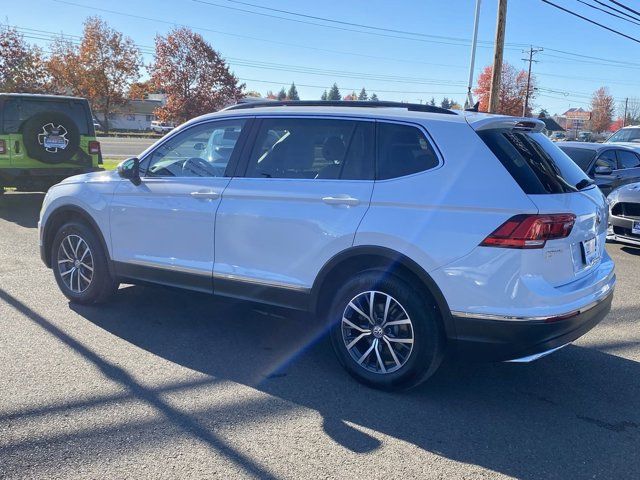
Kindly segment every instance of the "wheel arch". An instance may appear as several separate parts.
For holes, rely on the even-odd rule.
[[[112,263],[105,239],[97,223],[89,213],[80,207],[73,205],[65,205],[55,209],[48,217],[44,226],[42,236],[44,261],[47,267],[51,268],[52,261],[51,256],[51,249],[53,241],[58,230],[62,225],[70,221],[75,220],[81,221],[91,228],[97,236],[105,253],[110,270],[113,275]]]
[[[388,248],[376,246],[356,246],[342,252],[330,259],[323,267],[317,276],[311,289],[310,308],[314,313],[321,313],[322,306],[327,304],[331,291],[330,286],[332,282],[366,269],[380,269],[386,273],[399,275],[412,284],[417,283],[417,287],[432,298],[438,308],[447,337],[455,337],[455,327],[447,301],[432,277],[418,264],[404,254]]]

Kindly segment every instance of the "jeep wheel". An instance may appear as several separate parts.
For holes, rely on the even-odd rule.
[[[118,287],[118,282],[113,279],[109,271],[106,254],[100,242],[92,230],[82,223],[73,222],[63,225],[56,234],[52,246],[51,256],[54,273],[57,282],[64,295],[73,302],[84,304],[98,303],[107,299]]]
[[[388,390],[411,388],[434,374],[441,362],[444,350],[444,337],[438,313],[431,301],[399,277],[375,271],[361,273],[347,282],[336,295],[330,311],[332,345],[340,362],[352,376],[361,382],[373,387]]]

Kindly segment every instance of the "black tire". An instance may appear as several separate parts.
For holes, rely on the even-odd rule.
[[[78,222],[70,222],[60,227],[53,240],[51,254],[51,262],[55,278],[61,291],[70,301],[81,304],[89,304],[105,302],[118,288],[119,284],[111,275],[108,266],[108,260],[102,244],[93,230],[85,224]],[[75,262],[67,262],[59,263],[61,257],[74,257],[79,260],[85,251],[81,243],[76,249],[77,254],[73,254],[73,247],[79,237],[89,248],[89,253],[82,260],[88,266],[75,265],[80,271],[76,273],[70,271]],[[68,284],[69,277],[74,286],[72,289]],[[89,267],[93,269],[89,278]],[[88,274],[84,279],[81,275]]]
[[[339,361],[354,378],[370,387],[386,390],[399,390],[411,388],[426,380],[438,369],[444,355],[445,339],[440,316],[434,302],[425,294],[411,287],[409,283],[397,276],[378,271],[367,271],[358,274],[346,282],[334,297],[328,316],[331,327],[331,342]],[[383,337],[378,338],[380,358],[376,356],[366,358],[362,366],[354,357],[360,356],[362,351],[366,352],[373,342],[373,327],[370,334],[358,342],[351,350],[347,350],[347,342],[351,343],[360,332],[351,330],[348,326],[344,327],[342,319],[345,312],[353,318],[354,310],[349,305],[352,300],[356,302],[367,297],[358,296],[369,291],[379,292],[374,297],[374,304],[378,310],[373,315],[382,323],[382,310],[387,297],[401,305],[399,309],[391,301],[390,316],[395,308],[398,318],[403,317],[402,308],[410,320],[410,325],[394,326],[382,330]],[[389,339],[398,339],[409,336],[410,330],[412,335],[412,348],[404,359],[402,351],[396,349],[392,355],[390,348],[406,348]],[[372,372],[367,367],[379,368],[381,360],[386,372]],[[355,314],[361,322],[360,326],[368,326],[367,319]],[[367,366],[371,359],[373,364]],[[348,332],[355,333],[351,337]],[[398,367],[399,360],[402,366]]]
[[[26,150],[29,157],[48,164],[55,164],[67,162],[75,155],[80,147],[80,135],[78,127],[74,121],[67,115],[63,113],[54,111],[48,112],[40,112],[32,116],[25,121],[22,127],[23,142]],[[64,148],[50,149],[45,148],[43,136],[45,132],[53,132],[54,130],[64,137],[68,142]]]

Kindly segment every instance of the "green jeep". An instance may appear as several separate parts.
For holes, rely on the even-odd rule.
[[[12,187],[24,191],[45,191],[52,185],[71,175],[101,170],[102,159],[99,143],[96,139],[92,114],[87,99],[73,97],[46,95],[18,94],[0,94],[0,193],[4,192],[4,187]]]

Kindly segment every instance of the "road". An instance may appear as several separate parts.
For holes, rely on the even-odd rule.
[[[611,243],[607,248],[617,263],[619,281],[611,315],[575,344],[532,364],[465,364],[449,360],[429,383],[409,392],[395,394],[373,391],[352,381],[334,359],[329,345],[306,315],[161,288],[123,286],[109,305],[88,307],[69,304],[59,291],[53,277],[38,259],[36,225],[42,194],[7,193],[0,203],[0,478],[371,478],[443,478],[602,479],[637,478],[640,474],[640,294],[640,250]]]
[[[100,141],[102,154],[105,158],[122,159],[138,155],[148,147],[157,141],[161,137],[153,138],[134,138],[112,137],[99,137],[98,140]]]

